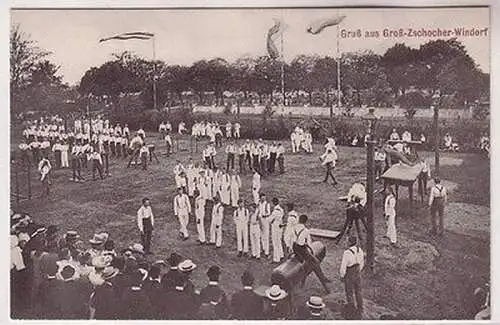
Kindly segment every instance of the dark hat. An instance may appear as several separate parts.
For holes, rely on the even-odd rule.
[[[57,226],[55,225],[50,225],[47,227],[46,236],[52,236],[56,234],[59,230]]]
[[[139,286],[142,284],[144,275],[143,274],[139,269],[137,269],[130,274],[130,285],[133,286]]]
[[[75,231],[69,230],[71,231],[67,231],[63,237],[68,241],[71,241],[76,240],[80,238],[80,236],[77,231]]]
[[[106,280],[110,279],[114,277],[119,273],[119,269],[109,266],[105,268],[104,269],[101,274],[103,279]]]
[[[210,280],[211,279],[218,279],[218,278],[221,273],[221,271],[219,267],[215,265],[213,265],[208,269],[207,273],[206,273]]]
[[[59,269],[57,263],[53,262],[54,263],[48,263],[46,271],[46,275],[51,276],[55,276],[57,273]]]
[[[76,271],[75,267],[69,264],[68,264],[64,266],[60,272],[61,276],[62,277],[64,281],[72,280],[75,275]]]
[[[254,280],[254,277],[251,272],[245,270],[241,277],[241,280],[244,285],[249,285],[253,284]]]
[[[173,252],[167,259],[168,263],[173,267],[178,266],[178,264],[182,261],[182,257],[178,254],[175,252]]]
[[[348,244],[349,246],[353,246],[357,244],[358,241],[356,236],[349,236],[348,240]]]

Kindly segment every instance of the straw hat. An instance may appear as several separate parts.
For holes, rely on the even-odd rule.
[[[271,300],[276,301],[281,300],[287,296],[288,294],[282,289],[281,289],[279,285],[273,285],[265,291],[266,296]]]
[[[188,272],[192,271],[197,267],[196,264],[193,263],[192,260],[188,259],[182,262],[178,265],[179,271],[184,272]]]
[[[322,298],[317,296],[311,296],[307,302],[306,305],[311,308],[318,309],[322,309],[326,306],[325,305]]]

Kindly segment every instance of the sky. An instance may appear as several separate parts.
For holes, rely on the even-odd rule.
[[[298,54],[337,55],[337,28],[329,27],[316,36],[306,33],[307,26],[315,21],[342,15],[347,16],[339,26],[340,36],[338,40],[340,52],[350,52],[362,50],[372,50],[379,55],[398,42],[403,42],[412,47],[418,47],[422,44],[439,38],[422,36],[384,37],[383,31],[401,29],[407,33],[411,30],[453,30],[459,28],[482,30],[488,28],[486,33],[475,36],[457,37],[465,46],[470,55],[484,72],[490,72],[490,17],[488,8],[326,8],[302,9],[222,9],[102,10],[11,10],[11,27],[19,24],[22,31],[42,48],[52,52],[50,60],[59,66],[64,82],[76,85],[89,67],[99,66],[112,58],[112,54],[128,50],[146,58],[153,58],[153,41],[111,41],[99,44],[99,39],[126,32],[145,31],[155,34],[154,46],[156,58],[171,64],[189,65],[198,60],[221,57],[231,62],[244,55],[258,56],[266,54],[266,37],[268,29],[273,25],[273,18],[282,19],[288,26],[283,35],[283,48],[285,60],[289,61]],[[378,31],[380,37],[364,37],[367,31]],[[356,37],[359,29],[362,37]]]

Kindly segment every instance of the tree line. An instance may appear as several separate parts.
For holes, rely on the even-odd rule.
[[[35,42],[27,38],[17,25],[11,32],[10,70],[11,104],[14,111],[21,111],[29,109],[55,111],[67,109],[68,103],[84,104],[89,95],[116,112],[122,112],[127,109],[122,100],[125,95],[135,94],[143,100],[142,109],[153,108],[153,84],[156,83],[157,107],[194,103],[200,105],[249,105],[257,103],[262,105],[283,103],[290,105],[330,106],[337,102],[337,59],[328,56],[299,55],[288,63],[262,56],[257,57],[245,56],[231,62],[221,58],[198,61],[189,66],[170,64],[160,60],[147,60],[129,52],[114,54],[112,59],[97,67],[91,67],[83,75],[78,85],[71,87],[62,83],[62,78],[58,73],[59,68],[48,60],[49,53],[37,47]],[[395,105],[406,108],[409,115],[414,115],[417,108],[427,108],[435,103],[452,108],[464,108],[476,102],[489,99],[489,74],[482,72],[461,43],[454,39],[429,41],[418,48],[411,48],[403,43],[396,44],[380,55],[368,50],[352,53],[343,53],[340,62],[340,82],[342,106],[347,108],[365,105],[377,107],[391,107]],[[282,68],[284,73],[285,102],[281,95],[281,78]]]

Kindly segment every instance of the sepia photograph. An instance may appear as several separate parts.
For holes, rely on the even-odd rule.
[[[10,255],[9,316],[14,320],[490,320],[490,111],[491,7],[482,6],[402,7],[301,7],[89,8],[9,8],[9,109]]]

